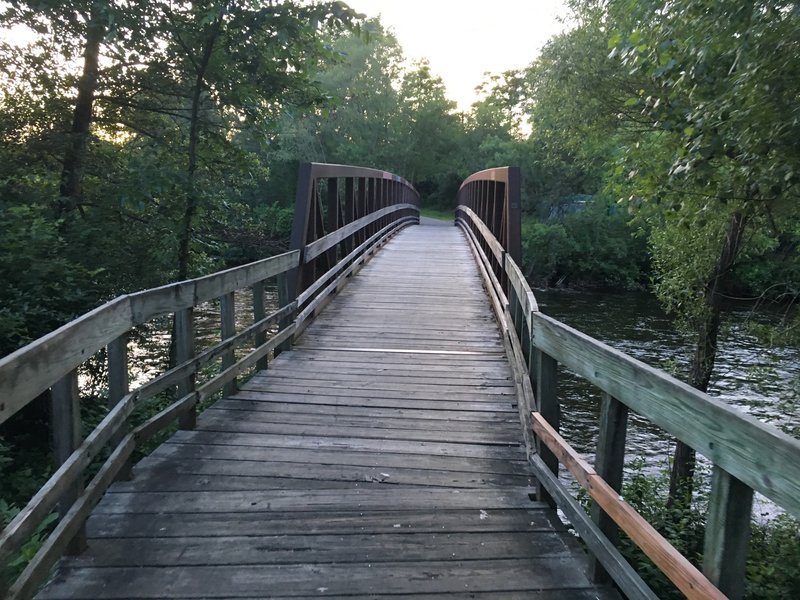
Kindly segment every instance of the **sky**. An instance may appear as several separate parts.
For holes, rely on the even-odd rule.
[[[380,15],[382,24],[394,32],[408,59],[413,60],[425,57],[429,59],[433,73],[443,78],[449,97],[458,103],[459,109],[465,110],[476,100],[475,87],[481,83],[485,72],[498,73],[511,69],[525,67],[536,58],[541,48],[551,36],[563,31],[565,27],[557,18],[568,15],[563,0],[345,0],[352,8],[371,17]]]

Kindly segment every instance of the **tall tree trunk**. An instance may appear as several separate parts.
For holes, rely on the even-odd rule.
[[[722,290],[730,276],[731,270],[737,258],[748,218],[738,211],[730,219],[720,255],[704,292],[704,315],[698,330],[698,336],[691,367],[689,384],[701,391],[707,391],[714,365],[717,351],[717,342],[721,319],[722,298]],[[683,442],[677,441],[671,473],[668,505],[688,507],[691,499],[696,458],[694,450]]]
[[[211,31],[206,39],[201,57],[195,63],[195,79],[192,95],[190,118],[190,129],[188,153],[186,202],[180,225],[178,245],[178,280],[185,280],[188,276],[193,222],[198,206],[198,197],[196,187],[197,153],[198,149],[200,128],[200,113],[203,91],[205,87],[205,77],[212,54],[220,33],[225,11],[224,6],[213,23]]]
[[[102,11],[99,1],[92,4],[85,43],[83,72],[79,81],[70,138],[63,158],[59,197],[57,207],[57,216],[62,217],[81,205],[82,185],[89,132],[93,113],[93,104],[98,81],[98,67],[100,46],[105,34],[105,28],[102,22]]]

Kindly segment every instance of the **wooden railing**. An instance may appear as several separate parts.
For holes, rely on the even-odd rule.
[[[689,386],[662,371],[649,366],[539,312],[534,297],[513,256],[500,243],[511,224],[485,220],[470,206],[458,205],[455,219],[469,240],[505,336],[520,395],[520,410],[531,462],[538,481],[540,498],[561,508],[594,557],[593,572],[598,581],[609,576],[629,598],[657,598],[616,549],[620,528],[688,598],[740,598],[743,593],[753,491],[758,491],[791,514],[800,516],[800,441]],[[713,465],[703,556],[702,573],[675,549],[621,497],[626,429],[629,409],[703,454]],[[594,469],[559,434],[560,407],[557,386],[559,364],[601,389],[602,399]],[[592,515],[587,514],[558,478],[559,464],[563,464],[594,500]],[[464,184],[488,190],[499,169],[474,174]],[[519,206],[519,198],[498,199],[493,200]],[[488,208],[483,202],[483,215],[496,215],[496,209]]]
[[[197,406],[220,391],[234,392],[237,376],[252,368],[264,368],[271,352],[290,341],[323,302],[390,237],[407,225],[418,221],[418,195],[407,182],[382,171],[335,165],[302,165],[292,250],[283,254],[199,278],[116,298],[0,360],[0,424],[45,392],[50,396],[56,471],[0,535],[0,564],[3,568],[51,512],[58,508],[62,518],[20,576],[4,591],[8,598],[30,598],[62,554],[80,552],[85,544],[84,521],[111,483],[127,471],[134,450],[175,422],[187,430],[195,426]],[[128,336],[133,328],[171,314],[174,320],[173,345],[176,365],[134,390],[129,390]],[[94,430],[82,438],[77,368],[104,348],[107,354],[110,411]],[[221,313],[221,342],[195,354],[194,310],[199,304],[218,299]],[[174,401],[138,426],[129,426],[132,413],[157,395],[172,389]],[[234,322],[234,293],[246,290],[252,295],[254,323],[237,333]],[[266,315],[264,287],[274,279],[281,294],[281,308]],[[88,485],[84,485],[87,468],[106,446],[110,454]],[[195,381],[203,368],[219,360],[220,371],[202,383]],[[327,204],[318,202],[319,179],[326,178]],[[233,352],[246,344],[253,348],[238,361]],[[321,215],[328,215],[327,227],[320,225]],[[318,266],[323,256],[325,268]]]
[[[300,266],[289,273],[286,288],[280,292],[287,294],[284,302],[297,301],[298,317],[298,335],[309,319],[320,310],[329,296],[354,270],[353,261],[368,249],[380,244],[401,226],[419,222],[419,195],[409,182],[388,172],[360,167],[315,163],[306,163],[301,166],[298,177],[295,211],[290,247],[301,251]]]

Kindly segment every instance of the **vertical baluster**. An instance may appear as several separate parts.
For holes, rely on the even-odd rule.
[[[553,428],[558,432],[560,421],[560,408],[557,393],[557,361],[540,350],[536,349],[533,356],[533,364],[535,388],[535,397],[538,404],[538,411]],[[554,474],[558,475],[558,459],[538,438],[536,444],[538,453],[544,462]],[[556,507],[556,502],[547,492],[542,485],[538,483],[537,490],[537,497],[542,501],[546,502],[552,507]]]
[[[331,233],[339,229],[340,211],[338,178],[329,178],[327,181],[327,197],[326,201],[327,207],[327,232]],[[338,261],[338,244],[327,251],[327,269],[333,268]]]
[[[355,220],[355,179],[349,176],[345,181],[345,200],[343,224],[347,225],[351,223]],[[343,253],[347,256],[355,247],[356,234],[352,234],[344,240],[343,247]]]
[[[375,210],[376,205],[379,192],[379,180],[376,178],[370,178],[370,183],[367,197],[366,214],[372,214]],[[366,237],[369,238],[375,231],[375,224],[370,224],[367,228]]]
[[[368,179],[363,177],[358,179],[358,189],[356,205],[355,219],[358,219],[366,215],[367,189],[368,183]],[[367,239],[366,230],[362,228],[356,239],[356,245],[360,245]]]
[[[298,294],[307,287],[310,276],[310,268],[304,264],[304,249],[308,242],[309,232],[314,221],[315,199],[315,186],[312,167],[311,163],[303,163],[300,167],[298,174],[294,216],[290,244],[290,249],[301,251],[301,263],[297,268],[291,269],[288,275],[289,280],[288,285],[293,290],[293,294]]]
[[[174,339],[176,361],[178,365],[194,357],[194,330],[193,307],[189,307],[175,313],[175,341]],[[180,429],[194,429],[196,425],[196,417],[197,413],[196,406],[193,407],[181,415],[178,422]],[[178,383],[178,397],[182,398],[195,390],[195,376],[193,372]]]
[[[236,332],[235,323],[235,292],[230,292],[220,297],[221,331],[221,340],[224,341],[234,336]],[[230,349],[222,355],[222,369],[224,370],[234,365],[236,361],[234,349]],[[237,382],[235,378],[233,380],[225,384],[223,388],[223,394],[227,396],[236,393],[237,389]]]
[[[107,346],[108,360],[109,386],[108,409],[112,409],[129,393],[128,350],[128,333],[126,332],[114,340]],[[128,431],[127,421],[116,435],[111,438],[110,445],[116,447]],[[131,476],[131,466],[129,462],[117,473],[116,480],[129,480]]]
[[[620,493],[622,485],[626,435],[627,429],[628,407],[603,391],[601,399],[600,424],[595,461],[595,471],[615,490]],[[595,502],[592,507],[592,518],[606,537],[616,546],[619,540],[619,530],[614,522]],[[598,560],[594,559],[591,566],[594,582],[605,583],[610,581],[610,577]]]
[[[711,491],[705,535],[704,546],[703,572],[718,588],[732,600],[738,600],[744,596],[745,568],[750,537],[753,490],[715,464],[712,473]]]
[[[293,302],[297,297],[296,289],[291,288],[288,273],[281,273],[276,277],[278,300],[279,306],[282,308]],[[291,336],[278,346],[274,351],[274,356],[278,356],[281,352],[291,350],[294,340],[293,336]],[[296,310],[281,319],[279,326],[281,330],[285,329],[293,321],[296,316]]]
[[[266,315],[265,311],[264,296],[264,281],[259,281],[251,285],[254,323],[264,319]],[[267,335],[266,331],[261,331],[255,335],[254,342],[254,348],[258,348],[267,342]],[[266,356],[259,359],[256,363],[256,368],[259,370],[267,369],[268,365],[268,360]]]
[[[80,402],[77,370],[73,370],[54,385],[51,390],[51,419],[54,461],[56,468],[60,467],[81,443],[81,429]],[[72,505],[84,490],[83,480],[79,480],[66,489],[59,502],[59,514],[63,517]],[[80,553],[87,547],[86,540],[85,526],[82,525],[80,530],[69,544],[65,552],[71,555]]]

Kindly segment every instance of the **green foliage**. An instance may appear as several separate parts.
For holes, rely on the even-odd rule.
[[[752,527],[747,574],[747,589],[745,598],[749,600],[777,600],[800,597],[800,523],[795,519],[785,514],[781,514],[772,520],[762,523],[754,523]]]
[[[0,354],[6,354],[80,314],[87,306],[95,302],[98,295],[95,279],[99,272],[98,268],[91,270],[72,258],[67,243],[59,231],[59,223],[49,218],[48,211],[34,205],[12,206],[0,211],[0,278],[4,283],[0,288]]]
[[[58,513],[51,513],[44,518],[30,538],[21,546],[20,551],[5,564],[0,572],[0,581],[12,581],[18,576],[40,548],[49,532],[58,520]],[[15,506],[8,504],[4,499],[0,498],[0,526],[5,527],[21,510]]]
[[[633,235],[633,230],[628,226],[627,217],[598,201],[589,202],[586,209],[567,215],[557,222],[549,223],[540,223],[529,220],[522,225],[522,264],[528,278],[540,285],[561,285],[594,286],[634,289],[642,286],[645,280],[648,267],[646,247],[642,239]]]

